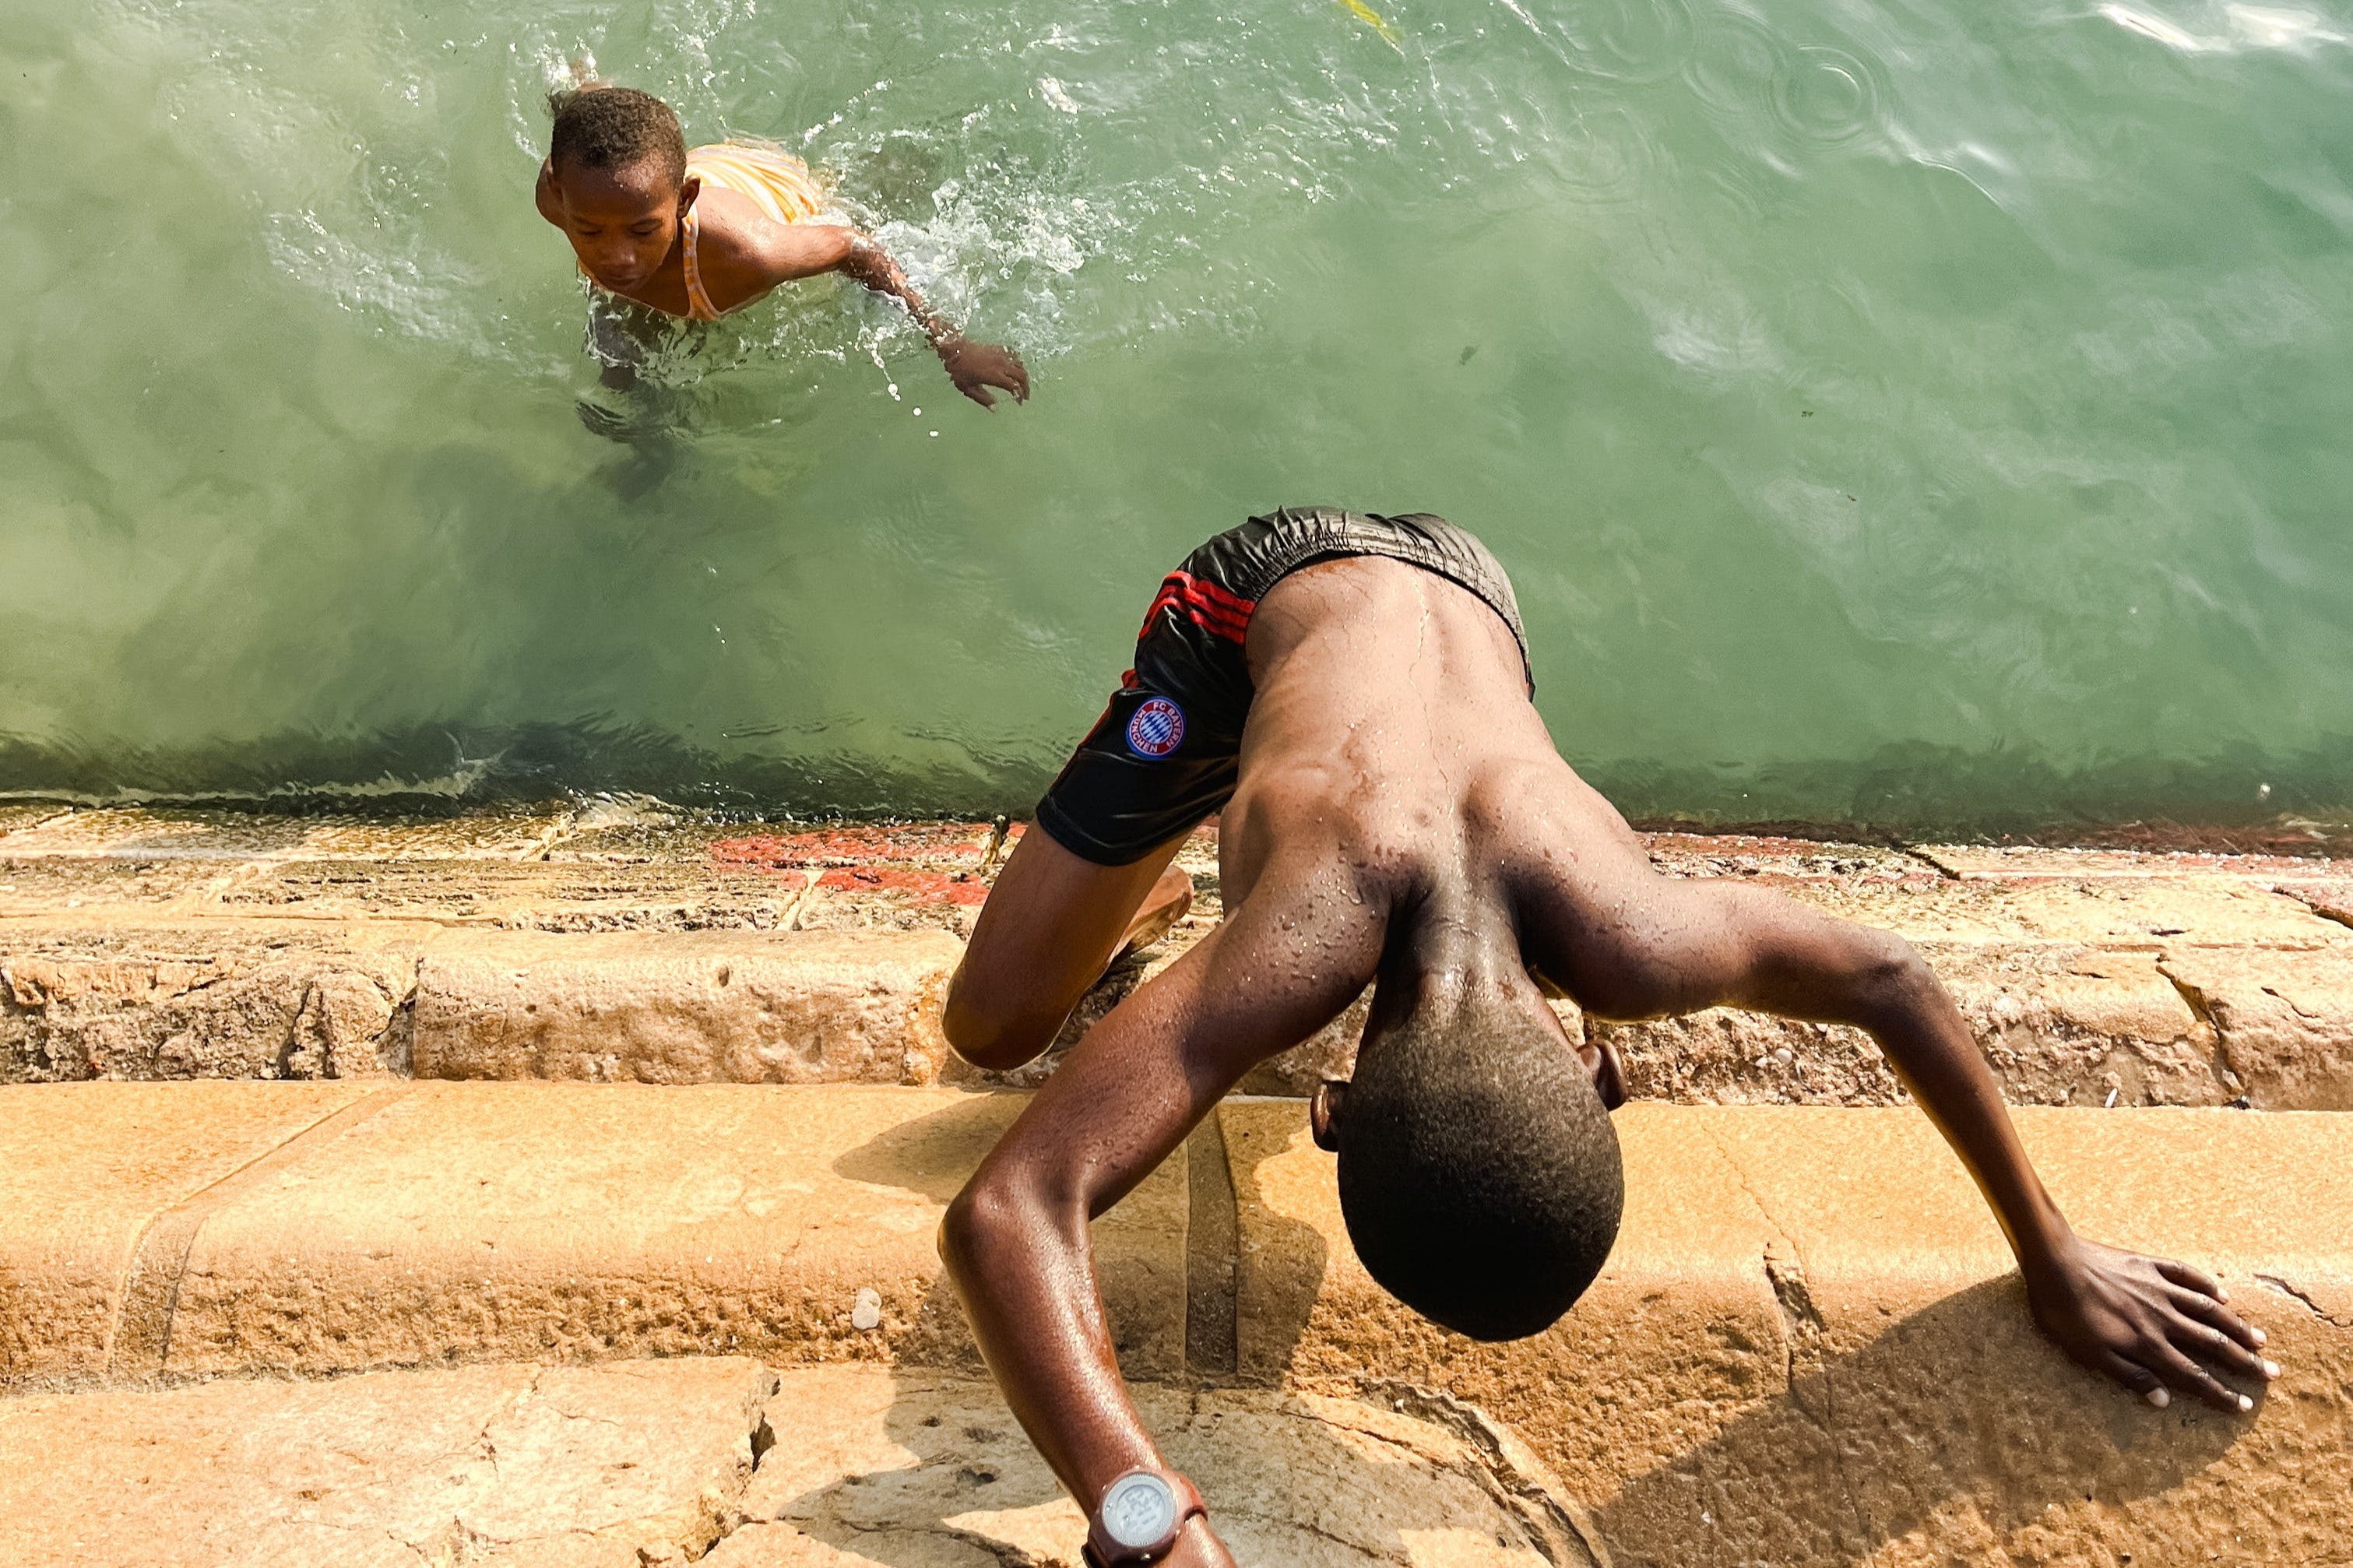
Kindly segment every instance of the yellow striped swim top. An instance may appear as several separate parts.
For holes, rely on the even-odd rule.
[[[687,174],[750,199],[776,222],[791,225],[815,216],[823,205],[823,195],[803,160],[777,149],[754,143],[728,142],[691,149],[687,155]],[[693,208],[690,208],[682,229],[684,276],[691,320],[712,321],[721,314],[702,287],[698,262],[699,219]]]

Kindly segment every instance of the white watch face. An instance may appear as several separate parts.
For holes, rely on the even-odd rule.
[[[1176,1498],[1172,1487],[1158,1476],[1134,1473],[1113,1483],[1102,1500],[1100,1514],[1106,1533],[1123,1548],[1147,1548],[1158,1544],[1171,1533],[1176,1522]]]

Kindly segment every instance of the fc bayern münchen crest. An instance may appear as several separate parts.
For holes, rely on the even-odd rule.
[[[1176,751],[1182,742],[1186,726],[1185,715],[1176,704],[1162,697],[1153,697],[1138,706],[1126,726],[1126,740],[1132,751],[1140,757],[1152,760],[1163,758]]]

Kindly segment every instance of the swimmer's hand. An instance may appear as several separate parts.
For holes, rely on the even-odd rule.
[[[1018,402],[1026,402],[1029,388],[1027,372],[1019,358],[1008,349],[948,335],[936,342],[935,347],[944,369],[958,391],[985,408],[993,408],[996,399],[988,389],[996,388],[1011,394]]]
[[[2111,1377],[2161,1407],[2169,1403],[2168,1388],[2197,1394],[2219,1409],[2236,1413],[2252,1409],[2253,1400],[2218,1381],[2218,1369],[2260,1384],[2278,1375],[2278,1366],[2256,1354],[2266,1340],[2263,1331],[2246,1323],[2226,1306],[2227,1293],[2206,1273],[2179,1262],[2147,1258],[2070,1236],[2027,1279],[2031,1310],[2040,1327],[2077,1363]]]

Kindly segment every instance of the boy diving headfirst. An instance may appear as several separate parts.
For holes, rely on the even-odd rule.
[[[1423,1316],[1483,1341],[1537,1333],[1565,1312],[1600,1270],[1617,1233],[1622,1194],[1619,1148],[1607,1113],[1624,1095],[1608,1053],[1572,1046],[1544,996],[1556,990],[1601,1019],[1640,1019],[1725,1005],[1866,1028],[1972,1175],[2011,1243],[2036,1321],[2071,1357],[2162,1405],[2179,1389],[2235,1411],[2252,1403],[2216,1376],[2276,1376],[2216,1282],[2199,1270],[2078,1237],[2038,1181],[1962,1016],[1909,943],[1749,886],[1659,876],[1623,818],[1562,761],[1534,706],[1524,637],[1510,583],[1479,541],[1439,518],[1281,510],[1209,541],[1165,580],[1138,639],[1134,667],[1048,794],[984,908],[946,1004],[949,1039],[976,1065],[1008,1068],[1040,1053],[1124,934],[1179,897],[1171,857],[1192,826],[1219,809],[1222,923],[1086,1034],[949,1207],[941,1248],[987,1360],[1026,1431],[1091,1519],[1092,1562],[1230,1564],[1191,1483],[1167,1469],[1121,1383],[1096,1285],[1087,1225],[1143,1181],[1252,1066],[1309,1037],[1376,986],[1353,1079],[1317,1097],[1315,1141],[1336,1152],[1339,1195],[1353,1245],[1372,1277]]]
[[[708,321],[759,300],[780,283],[833,271],[900,301],[931,342],[956,389],[986,408],[994,406],[994,388],[1026,402],[1029,382],[1019,358],[1008,349],[971,341],[926,305],[886,251],[871,237],[844,224],[814,221],[823,199],[801,159],[759,143],[731,142],[689,149],[675,112],[651,94],[587,79],[575,89],[554,94],[550,153],[539,171],[537,210],[569,238],[583,271],[600,289],[670,316]],[[629,385],[635,354],[599,321],[596,345],[610,385]]]

